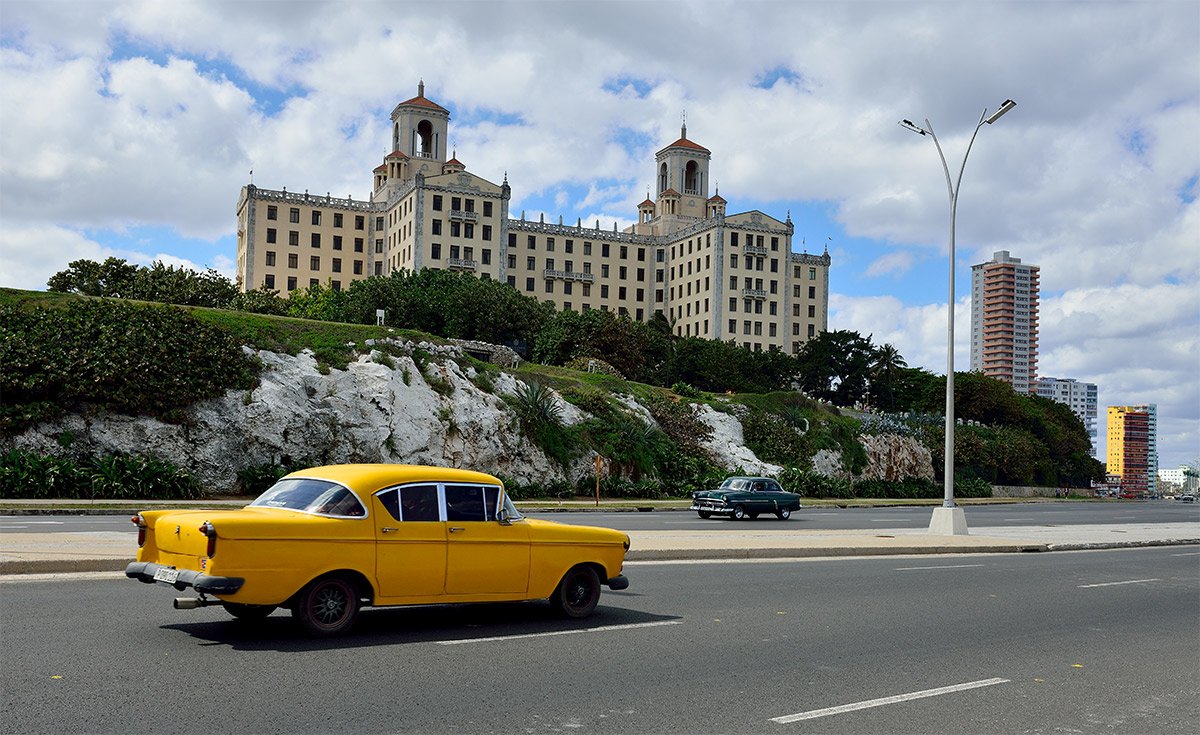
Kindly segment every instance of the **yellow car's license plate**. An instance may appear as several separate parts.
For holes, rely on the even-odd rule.
[[[159,581],[172,584],[176,582],[179,575],[179,570],[172,568],[160,568],[155,572],[153,577],[155,581]]]

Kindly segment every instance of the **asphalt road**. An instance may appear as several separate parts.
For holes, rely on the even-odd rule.
[[[305,639],[283,612],[253,626],[234,621],[217,608],[175,612],[169,604],[174,591],[108,575],[82,581],[21,581],[0,583],[2,634],[0,731],[10,733],[248,732],[593,733],[1190,733],[1200,731],[1200,553],[1193,546],[1051,554],[813,560],[789,562],[641,563],[627,566],[632,587],[623,593],[604,592],[597,614],[584,622],[556,620],[544,603],[369,610],[351,636],[330,641]]]
[[[831,530],[884,528],[924,528],[929,526],[931,506],[909,507],[862,508],[808,507],[792,515],[790,520],[782,522],[769,515],[753,521],[737,523],[720,518],[702,520],[693,512],[585,512],[581,511],[533,513],[529,516],[584,525],[598,525],[624,530],[749,530],[784,529]],[[1177,501],[1148,501],[1062,502],[1026,503],[964,507],[970,527],[1146,523],[1200,521],[1200,503],[1185,504]],[[45,532],[117,531],[135,533],[128,514],[95,516],[0,516],[0,532]]]

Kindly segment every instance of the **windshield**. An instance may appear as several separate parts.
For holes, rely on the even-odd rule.
[[[505,492],[503,495],[502,508],[506,513],[509,521],[515,521],[523,518],[522,514],[517,509],[512,501]]]
[[[721,485],[720,489],[725,490],[736,490],[743,491],[748,489],[749,481],[745,478],[727,478]]]
[[[251,507],[265,507],[286,509],[322,515],[341,517],[362,517],[367,514],[355,495],[345,487],[329,481],[311,478],[286,478],[279,481],[250,504]]]

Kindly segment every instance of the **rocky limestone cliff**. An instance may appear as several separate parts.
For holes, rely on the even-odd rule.
[[[392,342],[410,353],[385,357],[379,351],[364,355],[344,369],[321,373],[312,354],[306,351],[294,356],[265,351],[254,352],[264,365],[260,385],[252,391],[231,390],[225,396],[192,405],[177,424],[148,417],[70,414],[42,424],[5,442],[11,446],[46,454],[72,453],[77,455],[150,454],[190,469],[210,493],[228,492],[235,486],[238,470],[269,464],[383,462],[467,467],[504,475],[523,484],[575,481],[592,473],[592,454],[586,454],[564,469],[522,434],[515,414],[501,396],[516,394],[522,382],[508,371],[482,381],[472,367],[463,368],[451,358],[463,356],[461,346]],[[698,417],[714,431],[704,446],[718,465],[757,474],[776,474],[783,468],[760,460],[744,443],[741,424],[735,416],[700,405]],[[866,437],[872,477],[933,476],[929,452],[902,437]],[[556,395],[563,422],[571,426],[590,417]],[[652,415],[631,396],[618,394],[615,398],[644,422],[653,422]],[[411,355],[413,347],[432,356],[422,368]]]

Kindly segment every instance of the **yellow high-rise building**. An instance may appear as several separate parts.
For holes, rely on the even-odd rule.
[[[634,226],[603,229],[600,222],[567,224],[510,217],[511,190],[506,175],[499,185],[473,173],[446,148],[450,111],[425,97],[423,82],[416,96],[397,105],[391,113],[392,151],[374,171],[371,195],[363,201],[243,186],[238,203],[238,282],[243,289],[265,287],[287,293],[317,283],[340,289],[359,279],[403,269],[440,268],[465,271],[503,282],[560,310],[603,309],[644,321],[661,311],[677,334],[730,341],[751,349],[796,352],[803,343],[828,327],[829,252],[820,255],[792,252],[793,226],[789,215],[783,221],[757,210],[727,215],[725,199],[709,188],[711,151],[688,138],[685,125],[678,139],[656,153],[654,174],[656,197],[640,203]]]

